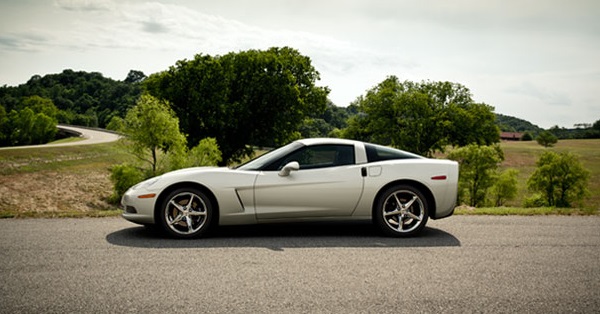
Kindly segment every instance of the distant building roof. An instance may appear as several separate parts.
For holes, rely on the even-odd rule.
[[[501,132],[500,135],[500,139],[503,140],[520,140],[524,134],[525,133],[517,132]]]

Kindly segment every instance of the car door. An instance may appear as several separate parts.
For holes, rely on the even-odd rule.
[[[280,159],[270,169],[261,171],[257,177],[254,190],[257,219],[271,219],[313,217],[325,217],[351,215],[360,199],[362,193],[364,181],[361,171],[361,166],[355,164],[354,145],[317,145],[304,147]],[[280,169],[290,162],[298,162],[300,168],[284,176],[280,176]]]

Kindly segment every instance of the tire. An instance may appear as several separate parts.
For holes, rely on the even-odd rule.
[[[384,235],[394,237],[410,237],[416,235],[422,231],[426,224],[428,219],[428,206],[427,201],[421,192],[415,187],[408,185],[397,185],[389,188],[382,193],[376,204],[374,215],[374,221],[377,226]]]
[[[210,228],[214,213],[213,206],[207,196],[199,190],[192,188],[180,188],[169,193],[163,200],[158,210],[158,221],[160,226],[166,234],[176,238],[197,238],[206,234]]]

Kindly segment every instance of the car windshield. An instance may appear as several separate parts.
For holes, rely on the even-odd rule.
[[[260,170],[267,165],[276,160],[288,154],[304,145],[298,142],[294,142],[279,148],[273,150],[266,153],[243,164],[234,169],[241,170]]]

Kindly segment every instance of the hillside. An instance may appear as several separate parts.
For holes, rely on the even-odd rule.
[[[23,109],[23,99],[32,96],[39,96],[45,99],[50,99],[60,112],[57,117],[59,123],[85,126],[100,127],[105,127],[113,116],[124,116],[126,112],[135,102],[141,93],[141,87],[139,82],[145,78],[144,74],[138,71],[131,71],[125,81],[117,81],[105,77],[100,73],[94,72],[74,71],[68,69],[59,74],[35,75],[27,82],[18,86],[0,86],[0,105],[4,107],[5,112]]]
[[[518,118],[497,113],[496,114],[496,123],[499,127],[501,131],[506,132],[530,132],[533,134],[537,134],[543,130],[543,129],[536,125],[535,125],[528,121]]]

